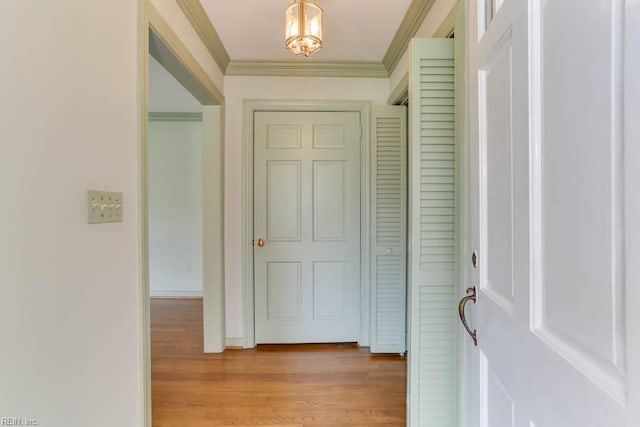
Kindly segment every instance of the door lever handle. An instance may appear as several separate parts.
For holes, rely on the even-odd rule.
[[[463,325],[467,332],[473,340],[475,346],[477,346],[477,333],[475,329],[471,330],[471,329],[466,319],[465,312],[465,306],[467,302],[471,301],[475,304],[477,299],[476,296],[476,287],[471,287],[466,290],[466,295],[460,300],[458,308],[459,314],[460,319]]]

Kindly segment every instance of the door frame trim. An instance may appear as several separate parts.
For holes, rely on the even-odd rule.
[[[468,240],[471,216],[469,200],[471,189],[468,181],[469,159],[468,120],[467,73],[467,0],[459,0],[454,8],[455,12],[455,18],[452,22],[452,26],[448,32],[455,31],[454,63],[455,67],[454,81],[455,89],[455,122],[456,200],[455,225],[456,229],[455,236],[456,241],[454,299],[457,303],[466,293],[466,289],[470,282],[467,266],[473,250],[470,246]],[[455,344],[458,405],[458,426],[467,425],[468,421],[466,417],[468,408],[465,392],[467,388],[466,380],[467,372],[465,362],[470,353],[475,350],[459,326],[456,330]],[[459,320],[454,313],[454,324],[458,324]]]
[[[321,112],[358,112],[360,117],[361,136],[360,140],[361,186],[360,207],[361,225],[360,305],[361,309],[360,336],[358,344],[362,346],[369,346],[370,338],[370,238],[369,234],[370,224],[370,182],[371,172],[369,159],[370,155],[370,125],[371,101],[314,100],[282,100],[255,99],[243,101],[242,187],[243,192],[241,213],[242,217],[241,244],[241,286],[243,294],[244,307],[243,316],[243,348],[255,348],[255,311],[253,271],[254,267],[253,246],[253,171],[254,149],[254,113],[259,111],[294,112],[300,111]]]

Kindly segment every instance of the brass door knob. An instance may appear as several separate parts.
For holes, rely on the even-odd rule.
[[[257,244],[259,247],[263,247],[265,244],[266,243],[264,239],[261,238],[257,240]]]

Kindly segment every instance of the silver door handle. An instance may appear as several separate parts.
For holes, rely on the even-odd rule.
[[[465,306],[467,302],[471,301],[475,304],[477,299],[476,296],[476,287],[471,287],[466,290],[467,295],[461,299],[458,306],[460,319],[467,332],[473,340],[475,346],[477,346],[478,339],[477,338],[477,333],[475,329],[471,330],[471,329],[466,319],[465,312]]]

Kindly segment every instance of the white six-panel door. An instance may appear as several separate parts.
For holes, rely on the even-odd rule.
[[[624,254],[631,238],[637,245],[638,237],[627,234],[625,219],[623,136],[623,44],[624,0],[470,0],[468,13],[471,249],[478,251],[478,268],[471,267],[471,260],[464,260],[479,294],[477,304],[466,309],[480,340],[476,349],[468,339],[467,398],[466,426],[501,427],[628,427],[640,425],[640,420],[629,418],[636,386],[629,375],[640,366],[628,349],[638,347],[637,325],[628,324],[626,311],[635,305],[624,296],[633,285],[625,276],[628,260]]]
[[[256,112],[254,119],[254,237],[255,329],[256,343],[355,342],[360,338],[360,116],[354,112]],[[258,239],[265,241],[263,246],[258,245]]]

